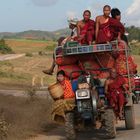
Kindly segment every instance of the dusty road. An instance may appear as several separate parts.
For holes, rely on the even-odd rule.
[[[126,130],[124,126],[124,122],[119,122],[119,124],[117,126],[117,137],[113,140],[140,140],[140,103],[139,105],[135,105],[136,124],[136,129],[134,130]],[[66,140],[65,137],[65,132],[63,127],[59,127],[55,129],[50,132],[45,134],[39,135],[37,137],[29,139],[27,140]],[[103,140],[104,138],[103,132],[99,131],[91,131],[93,132],[89,131],[91,132],[83,132],[79,134],[78,133],[78,137],[77,140]]]
[[[19,58],[25,56],[24,52],[23,54],[12,54],[0,55],[0,61],[10,60]]]

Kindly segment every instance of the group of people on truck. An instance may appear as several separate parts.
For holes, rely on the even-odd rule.
[[[76,19],[70,20],[69,21],[69,27],[72,31],[70,36],[65,38],[66,37],[62,37],[58,39],[58,46],[62,46],[68,41],[75,41],[79,42],[80,45],[91,45],[93,42],[97,44],[108,43],[111,41],[116,40],[116,39],[120,40],[122,39],[126,41],[127,44],[127,39],[124,34],[125,33],[125,29],[122,23],[120,22],[121,18],[121,12],[116,8],[110,9],[112,8],[108,5],[105,5],[103,8],[103,15],[99,16],[97,16],[95,22],[92,18],[91,20],[91,13],[89,10],[85,10],[83,13],[83,19],[79,21],[75,20]],[[52,75],[55,65],[55,61],[53,60],[52,66],[48,70],[44,70],[42,71],[46,74]],[[110,16],[111,13],[111,18]]]
[[[79,42],[80,45],[89,45],[93,44],[93,42],[97,44],[109,43],[109,42],[117,39],[120,40],[124,40],[127,44],[127,39],[124,34],[125,34],[125,30],[124,26],[121,22],[121,12],[116,8],[111,9],[110,5],[105,5],[103,8],[103,15],[99,16],[97,16],[95,22],[91,17],[91,13],[88,9],[83,12],[83,19],[79,21],[75,20],[70,20],[69,23],[69,27],[72,31],[70,36],[66,38],[62,37],[58,40],[58,46],[62,46],[63,45],[68,41],[75,41]],[[110,106],[112,106],[119,117],[122,118],[123,114],[123,107],[127,102],[125,98],[125,94],[128,93],[128,89],[122,76],[118,75],[115,69],[110,70],[110,76],[106,79],[104,87],[105,87],[105,95],[109,102]],[[72,87],[70,81],[65,78],[65,72],[62,70],[57,73],[57,79],[60,84],[61,84],[64,90],[64,99],[70,98],[74,98],[75,96],[74,91],[73,93]],[[47,74],[52,75],[54,67],[55,67],[55,60],[53,60],[53,62],[52,67],[48,70],[44,70],[43,72]],[[111,13],[111,18],[110,16]]]

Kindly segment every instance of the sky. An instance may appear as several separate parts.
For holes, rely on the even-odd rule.
[[[140,0],[0,0],[0,32],[18,32],[28,30],[35,30],[52,31],[63,28],[68,27],[68,23],[67,20],[71,18],[73,18],[82,19],[82,15],[83,11],[87,9],[91,10],[92,14],[92,19],[95,19],[96,16],[102,14],[102,7],[107,4],[111,6],[112,8],[116,7],[120,9],[122,14],[122,22],[126,24],[126,26],[134,25],[140,27]]]

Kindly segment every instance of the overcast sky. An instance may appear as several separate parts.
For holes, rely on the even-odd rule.
[[[92,18],[95,19],[96,16],[102,14],[102,7],[107,4],[109,4],[112,8],[116,7],[120,9],[122,13],[122,22],[127,24],[125,25],[131,25],[140,26],[140,0],[0,0],[1,4],[0,5],[0,32],[18,32],[32,29],[35,30],[53,31],[58,29],[67,27],[68,23],[67,24],[67,19],[72,18],[76,18],[81,19],[83,11],[87,9],[91,10],[92,14]]]

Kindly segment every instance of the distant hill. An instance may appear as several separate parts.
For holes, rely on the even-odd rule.
[[[62,29],[50,32],[51,31],[46,31],[34,30],[30,30],[22,32],[14,33],[6,32],[0,33],[0,38],[12,38],[27,39],[32,39],[47,40],[57,40],[59,37],[64,36],[64,37],[70,35],[70,29],[66,28],[64,29]],[[129,27],[127,27],[126,30],[129,34],[128,38],[129,40],[130,41],[135,40],[140,41],[140,29],[139,27],[131,26]]]
[[[14,38],[18,39],[16,38],[23,39],[34,39],[49,40],[57,40],[59,37],[64,36],[68,36],[70,34],[70,30],[67,28],[63,29],[62,29],[55,31],[51,32],[47,31],[34,30],[30,30],[22,32],[15,33],[5,32],[0,33],[0,38]]]

